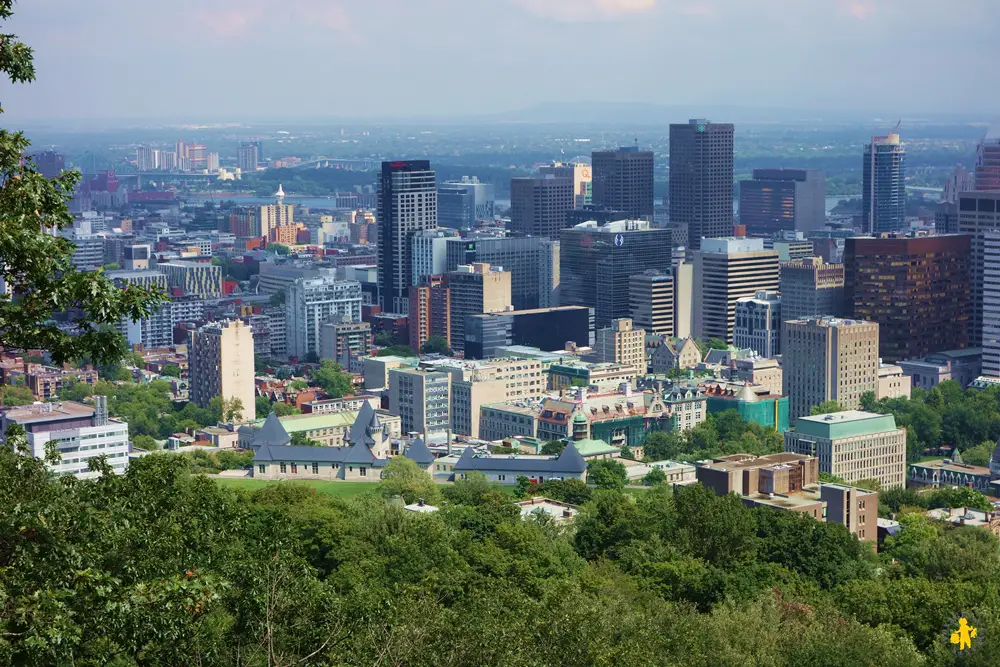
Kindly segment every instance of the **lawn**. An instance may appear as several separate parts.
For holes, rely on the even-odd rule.
[[[269,485],[283,484],[302,485],[315,488],[318,493],[340,497],[354,497],[370,491],[377,492],[378,484],[368,482],[326,481],[305,480],[301,481],[281,481],[261,480],[250,478],[236,478],[212,477],[220,484],[233,488],[259,489]]]

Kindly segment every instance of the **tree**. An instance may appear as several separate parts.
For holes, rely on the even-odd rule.
[[[245,409],[240,398],[238,397],[225,398],[221,396],[214,396],[209,403],[209,409],[210,415],[201,418],[197,420],[204,426],[219,422],[228,424],[237,423],[243,420],[244,412]]]
[[[647,486],[654,486],[664,484],[667,479],[666,473],[660,468],[654,466],[643,478],[643,484]]]
[[[649,461],[658,461],[671,459],[679,455],[681,451],[683,442],[681,437],[675,433],[667,433],[659,431],[655,431],[648,434],[644,440],[643,447],[645,459]]]
[[[628,477],[627,472],[623,464],[613,459],[597,459],[589,461],[587,471],[587,477],[588,481],[600,489],[622,489],[628,484]]]
[[[161,375],[167,376],[169,377],[180,378],[181,374],[181,370],[180,367],[174,364],[165,364],[161,371]]]
[[[401,456],[396,456],[389,460],[383,470],[380,485],[380,489],[385,497],[401,496],[407,504],[412,504],[421,499],[431,505],[439,505],[443,497],[440,489],[430,474],[423,470],[413,461]]]
[[[708,350],[729,350],[729,345],[725,341],[717,338],[710,338],[707,343]]]
[[[302,357],[302,362],[306,364],[316,364],[320,363],[320,359],[318,353],[314,351],[311,351]]]
[[[22,386],[4,385],[0,387],[0,406],[5,407],[14,407],[31,404],[35,401],[35,397],[30,390]]]
[[[271,408],[275,413],[279,417],[289,416],[301,413],[300,409],[295,405],[279,401],[272,404]]]
[[[875,392],[869,391],[863,393],[860,398],[860,409],[868,412],[877,412],[877,401]]]
[[[101,272],[78,272],[72,262],[74,247],[69,240],[53,232],[71,226],[74,219],[67,206],[80,179],[79,172],[66,172],[50,180],[41,174],[31,157],[30,143],[22,133],[2,130],[0,134],[0,171],[4,176],[0,191],[0,263],[3,280],[14,295],[0,294],[0,346],[9,349],[45,349],[57,365],[87,355],[100,363],[120,360],[128,350],[123,338],[114,327],[124,316],[131,320],[139,320],[152,314],[164,296],[160,291],[133,285],[120,290]],[[16,84],[27,83],[35,79],[32,50],[12,35],[5,35],[0,45],[0,71]],[[13,0],[0,0],[0,20],[12,17]],[[62,315],[71,328],[56,322],[56,315]]]
[[[267,417],[271,411],[271,404],[267,397],[263,396],[257,396],[255,399],[255,414],[257,419],[263,419]]]
[[[161,448],[158,442],[152,437],[148,435],[140,434],[132,437],[132,444],[137,448],[149,451],[153,451],[160,450]]]
[[[547,479],[535,489],[535,494],[571,504],[580,505],[590,501],[592,497],[592,491],[583,480],[570,478],[572,479]]]
[[[970,465],[985,466],[989,465],[993,452],[996,447],[996,443],[988,440],[973,447],[968,448],[961,453],[962,458],[965,463]]]
[[[286,291],[283,289],[277,291],[270,296],[269,300],[269,304],[274,307],[277,307],[285,304],[286,298]]]
[[[120,270],[121,266],[117,263],[113,262],[111,263],[107,263],[102,266],[105,271],[115,271]]]
[[[282,256],[286,256],[290,254],[290,248],[283,244],[276,243],[272,243],[267,246],[268,250],[278,255]]]
[[[331,397],[338,398],[348,395],[353,394],[354,390],[352,375],[344,370],[341,365],[325,358],[320,362],[320,367],[312,371],[310,375],[312,382],[319,386]]]
[[[627,444],[621,448],[620,453],[620,457],[624,459],[631,460],[636,460],[635,456],[631,448]]]
[[[374,344],[381,347],[388,347],[393,345],[396,341],[392,334],[386,331],[380,331],[374,335]]]
[[[439,335],[432,335],[427,340],[420,348],[420,354],[440,354],[446,356],[453,356],[454,353],[443,336]]]
[[[565,442],[558,440],[550,440],[543,445],[540,452],[542,455],[556,456],[560,455],[566,446]]]
[[[303,431],[297,431],[290,435],[290,445],[300,446],[319,447],[324,446],[320,442],[313,439],[308,436],[307,432]]]
[[[836,400],[828,400],[811,408],[810,413],[813,416],[835,413],[845,411]]]
[[[382,357],[385,356],[413,357],[417,356],[409,346],[399,344],[401,345],[393,345],[378,352],[376,356]]]

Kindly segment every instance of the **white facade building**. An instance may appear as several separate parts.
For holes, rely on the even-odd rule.
[[[287,351],[288,356],[304,357],[310,353],[320,354],[321,325],[328,321],[332,315],[337,314],[348,317],[352,321],[361,322],[362,289],[360,282],[339,280],[330,275],[316,278],[297,280],[288,287],[286,298],[286,329]]]

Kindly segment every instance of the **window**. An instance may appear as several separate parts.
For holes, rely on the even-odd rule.
[[[287,471],[286,465],[285,463],[281,463],[280,466],[280,472],[282,473],[286,473]]]
[[[258,466],[258,471],[261,475],[262,474],[266,473],[266,466],[262,464]]]
[[[315,476],[319,474],[319,464],[314,462],[312,465],[312,472]]]
[[[363,467],[360,467],[360,475],[363,476],[367,476],[367,468]]]
[[[297,473],[297,464],[293,463],[291,466],[291,471],[293,474]]]

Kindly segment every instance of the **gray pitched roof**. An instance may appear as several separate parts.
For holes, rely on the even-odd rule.
[[[356,418],[350,429],[349,439],[352,443],[361,442],[368,444],[374,444],[374,440],[368,435],[368,427],[379,428],[381,424],[374,409],[367,400],[362,405]]]
[[[254,462],[295,462],[310,463],[314,462],[325,463],[343,463],[349,448],[339,447],[319,447],[286,445],[282,446],[270,446],[266,445],[258,449],[254,457]]]
[[[581,474],[586,470],[587,464],[574,445],[570,443],[558,457],[544,458],[529,458],[513,456],[476,456],[474,449],[470,447],[466,449],[455,465],[455,471],[527,472],[538,472],[552,474]]]
[[[412,460],[418,464],[428,464],[433,462],[435,458],[428,448],[422,438],[416,438],[407,449],[404,455],[408,459]]]
[[[346,455],[343,460],[344,463],[363,464],[369,464],[375,461],[375,457],[367,445],[361,442],[357,442],[347,450]]]
[[[265,446],[279,446],[288,445],[292,440],[280,422],[275,412],[272,411],[268,416],[260,429],[255,436],[253,442],[254,448],[259,448]]]

